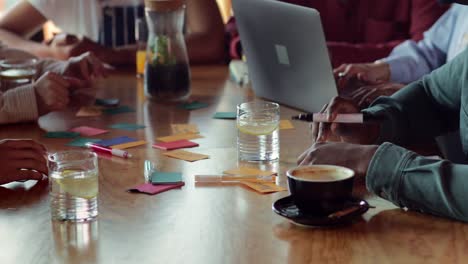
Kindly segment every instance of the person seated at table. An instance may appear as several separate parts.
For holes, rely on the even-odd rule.
[[[29,139],[4,139],[0,141],[0,162],[2,165],[0,168],[0,185],[15,181],[32,180],[41,180],[43,176],[48,174],[47,162],[45,158],[46,154],[46,150],[43,145]]]
[[[82,89],[89,88],[94,78],[105,75],[103,64],[91,53],[86,53],[77,57],[73,57],[66,61],[40,60],[37,66],[37,73],[40,77],[31,84],[10,89],[4,92],[0,92],[0,124],[23,122],[36,120],[40,116],[52,111],[64,110],[70,102],[71,94],[76,93]],[[22,51],[11,49],[1,46],[0,49],[0,59],[33,57],[32,55]]]
[[[373,61],[386,56],[391,52],[393,48],[403,41],[410,39],[419,42],[423,37],[423,32],[430,28],[435,21],[447,10],[447,6],[441,6],[434,0],[382,0],[378,1],[366,0],[330,0],[324,1],[302,0],[281,0],[281,1],[317,9],[320,13],[323,27],[333,67],[336,67],[344,63],[356,63]],[[240,40],[235,25],[235,21],[231,19],[226,28],[231,37],[230,46],[230,54],[232,58],[241,58]]]
[[[365,176],[367,189],[401,207],[468,222],[468,176],[468,165],[456,164],[449,161],[421,156],[400,146],[422,142],[441,134],[459,129],[465,155],[468,153],[468,97],[466,90],[468,75],[468,48],[452,61],[404,88],[390,97],[380,97],[362,112],[374,119],[377,123],[353,124],[314,124],[313,131],[316,143],[300,156],[298,162],[303,165],[308,164],[330,164],[341,165],[353,169],[359,177]],[[351,100],[335,97],[322,112],[330,114],[329,122],[334,119],[338,113],[360,113],[359,107]],[[330,140],[343,142],[325,142]]]
[[[103,1],[99,0],[85,1],[28,0],[20,2],[4,14],[0,20],[0,37],[6,44],[29,52],[39,57],[50,57],[58,59],[67,59],[87,51],[92,51],[104,62],[114,65],[135,65],[135,18],[144,16],[144,0],[113,0]],[[186,37],[189,58],[191,63],[218,63],[224,60],[225,48],[224,25],[217,4],[215,0],[187,0],[186,23],[187,32]],[[47,20],[51,20],[69,36],[51,40],[49,45],[38,43],[25,39],[25,37],[43,25]]]
[[[395,47],[389,57],[380,60],[374,63],[356,64],[344,64],[334,70],[334,74],[338,81],[338,85],[341,90],[345,90],[357,102],[360,107],[366,107],[379,96],[384,95],[389,96],[403,87],[407,84],[415,81],[451,60],[464,50],[468,45],[468,7],[466,6],[455,4],[424,34],[424,39],[418,42],[411,40],[406,41]],[[351,87],[356,78],[360,84],[365,86],[359,87]]]

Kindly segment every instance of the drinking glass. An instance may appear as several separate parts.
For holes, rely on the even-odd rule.
[[[237,143],[238,155],[239,160],[250,161],[273,161],[279,159],[279,128],[280,112],[279,105],[275,103],[269,102],[254,101],[240,104],[237,108],[237,117],[238,139]]]
[[[0,82],[1,80],[0,89],[4,91],[15,88],[19,86],[25,85],[33,82],[36,74],[37,59],[31,58],[29,59],[8,59],[0,61]]]
[[[48,155],[48,159],[51,215],[53,220],[72,221],[86,221],[95,218],[98,214],[98,205],[97,201],[98,191],[98,163],[96,154],[89,151],[64,151]]]
[[[136,67],[137,75],[138,77],[142,77],[144,75],[146,58],[146,45],[148,37],[148,33],[147,24],[145,18],[137,18],[135,21],[135,37],[137,46],[136,61]]]

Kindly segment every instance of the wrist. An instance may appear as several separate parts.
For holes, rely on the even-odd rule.
[[[379,61],[374,62],[374,64],[378,72],[379,78],[380,81],[385,82],[389,82],[390,80],[391,75],[390,66],[388,63],[381,61],[377,60]]]

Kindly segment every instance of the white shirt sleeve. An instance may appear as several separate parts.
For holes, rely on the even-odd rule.
[[[102,19],[101,8],[99,1],[93,0],[28,0],[29,3],[35,8],[45,17],[52,22],[64,32],[76,35],[82,35],[87,37],[96,42],[99,40],[99,33]]]

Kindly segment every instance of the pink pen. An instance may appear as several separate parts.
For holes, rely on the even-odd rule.
[[[106,147],[91,143],[87,143],[86,146],[94,151],[106,153],[116,156],[124,158],[131,158],[132,156],[131,154],[126,151],[118,149],[114,149],[107,147]]]

